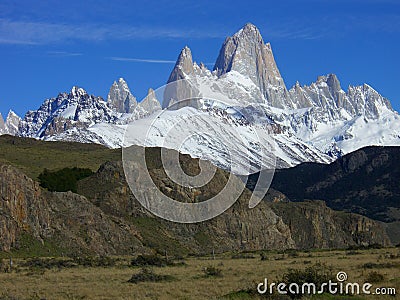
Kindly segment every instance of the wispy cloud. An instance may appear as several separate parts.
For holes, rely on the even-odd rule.
[[[32,22],[16,21],[8,19],[0,19],[0,43],[6,44],[45,44],[77,40],[93,41],[116,40],[148,39],[157,38],[220,38],[224,36],[223,33],[211,30],[191,30],[170,28],[144,27],[140,27],[120,25],[94,24],[79,24],[77,25],[41,22]]]
[[[52,56],[61,57],[70,57],[80,56],[84,55],[81,53],[77,53],[61,51],[49,51],[46,53]]]
[[[152,63],[165,64],[175,64],[176,62],[175,60],[171,60],[155,59],[147,59],[135,58],[117,57],[110,57],[108,58],[115,61],[134,62]]]

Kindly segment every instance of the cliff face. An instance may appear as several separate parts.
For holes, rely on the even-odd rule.
[[[274,203],[271,207],[276,214],[282,217],[283,221],[289,226],[292,236],[298,248],[345,248],[352,245],[361,245],[365,246],[374,244],[378,244],[386,246],[390,245],[390,241],[384,229],[378,222],[363,216],[335,211],[327,207],[324,201],[308,201],[295,203],[294,202],[280,203]]]
[[[93,201],[105,212],[118,216],[129,215],[135,218],[140,218],[146,215],[153,220],[162,228],[163,234],[170,236],[193,251],[200,252],[213,248],[220,251],[298,248],[341,248],[353,245],[367,245],[372,244],[391,245],[388,237],[380,223],[357,214],[349,214],[332,210],[321,201],[294,203],[288,202],[286,196],[274,190],[270,190],[263,201],[255,209],[248,209],[248,200],[251,194],[246,190],[237,202],[223,214],[209,221],[198,224],[191,224],[185,225],[168,222],[153,217],[142,208],[130,192],[125,181],[121,163],[107,163],[94,175],[81,182],[81,192],[86,191],[87,197]],[[150,172],[155,183],[167,195],[179,195],[183,201],[192,201],[200,198],[196,195],[204,195],[207,199],[220,190],[224,183],[226,172],[218,170],[215,176],[216,180],[202,190],[179,188],[165,176],[156,164],[151,166]],[[196,173],[195,160],[184,156],[182,166],[187,174]],[[199,241],[201,235],[203,242]]]
[[[67,254],[90,253],[105,254],[131,253],[141,250],[141,244],[136,237],[138,234],[133,227],[128,224],[120,225],[121,221],[117,218],[111,218],[106,215],[84,197],[70,192],[64,193],[51,193],[40,188],[38,183],[29,178],[12,166],[0,165],[0,250],[7,251],[18,246],[20,234],[29,234],[35,239],[43,243],[47,239],[57,240],[57,246]]]
[[[51,240],[66,254],[92,254],[109,255],[142,253],[154,250],[162,251],[166,250],[170,253],[208,253],[213,249],[218,252],[227,251],[302,248],[336,248],[350,245],[379,244],[388,245],[389,241],[382,227],[376,222],[362,216],[335,212],[319,202],[293,203],[282,202],[285,196],[273,190],[255,209],[247,209],[251,191],[246,190],[235,204],[223,214],[209,221],[196,224],[182,224],[172,223],[155,217],[145,210],[134,197],[126,184],[121,162],[105,163],[96,174],[81,181],[78,190],[84,196],[72,193],[51,193],[40,188],[38,184],[12,166],[0,165],[0,250],[7,251],[20,247],[19,240],[23,234],[28,234],[41,243]],[[150,172],[157,185],[166,193],[179,195],[181,201],[201,201],[201,197],[218,193],[227,178],[227,172],[218,169],[214,180],[205,190],[179,187],[167,178],[155,159],[151,164]],[[183,164],[189,173],[195,173],[199,162],[184,155]]]

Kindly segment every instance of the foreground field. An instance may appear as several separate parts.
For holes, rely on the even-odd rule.
[[[145,282],[133,283],[128,281],[134,277],[139,281],[144,278],[142,268],[138,266],[131,266],[131,257],[105,259],[109,267],[89,267],[87,261],[82,264],[55,264],[49,267],[44,259],[14,259],[11,272],[0,272],[0,299],[164,299],[257,299],[256,285],[267,277],[269,281],[278,281],[290,269],[303,269],[316,264],[324,264],[335,274],[340,271],[347,272],[349,281],[362,283],[374,278],[373,287],[393,287],[400,292],[400,252],[398,248],[389,249],[345,250],[298,252],[293,251],[231,254],[224,254],[214,257],[189,257],[170,266],[158,267],[151,267],[148,272],[157,276],[152,278],[155,282]],[[351,299],[394,299],[398,296],[376,296],[351,297]],[[3,259],[3,268],[7,269],[9,260]],[[334,297],[325,295],[323,299],[334,299]],[[55,262],[62,259],[46,259]],[[375,277],[370,275],[375,271]]]

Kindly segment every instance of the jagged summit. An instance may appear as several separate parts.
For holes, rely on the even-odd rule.
[[[4,134],[5,128],[5,123],[1,113],[0,114],[0,134]]]
[[[130,90],[126,81],[122,77],[117,80],[119,81],[115,81],[111,87],[108,95],[107,102],[111,108],[115,110],[120,113],[132,113],[137,105],[136,98],[132,94]]]
[[[278,108],[290,107],[289,95],[282,77],[276,64],[270,44],[265,44],[259,31],[255,25],[248,23],[245,26],[232,36],[226,39],[220,51],[214,67],[214,72],[215,70],[219,77],[231,71],[236,71],[249,77],[259,88],[266,100],[266,103]]]
[[[13,135],[17,134],[19,129],[19,125],[21,121],[21,119],[14,111],[10,109],[7,115],[7,117],[5,123],[6,132],[9,134]]]
[[[73,86],[70,93],[72,97],[80,97],[82,96],[87,95],[86,89],[85,91],[84,89],[77,86]]]
[[[249,39],[247,38],[254,40],[258,42],[262,42],[263,44],[263,39],[259,30],[254,24],[250,23],[246,23],[243,27],[242,29],[241,29],[232,36],[233,37],[239,39],[237,40],[245,39]]]
[[[393,111],[392,107],[389,101],[367,84],[360,86],[349,86],[348,90],[344,91],[341,86],[339,79],[335,74],[327,74],[329,75],[318,76],[316,82],[302,86],[298,83],[289,91],[293,103],[292,106],[296,108],[316,107],[331,115],[331,118],[338,118],[342,114],[341,110],[343,110],[351,117],[355,117],[361,115],[371,119],[376,119],[387,111]]]
[[[156,99],[155,91],[151,88],[149,88],[147,96],[138,104],[147,114],[150,114],[156,111],[161,109],[161,105],[157,98]]]
[[[7,115],[6,120],[4,120],[0,112],[0,135],[2,134],[6,134],[15,135],[18,133],[19,125],[21,121],[21,119],[14,111],[10,110],[9,111]]]
[[[192,73],[194,69],[192,55],[190,48],[186,45],[181,51],[176,62],[175,66],[170,75],[168,81],[168,83],[176,81],[185,78],[185,74],[190,74]]]

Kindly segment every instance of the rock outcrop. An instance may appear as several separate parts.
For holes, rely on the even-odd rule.
[[[347,214],[335,211],[326,206],[325,202],[321,201],[308,201],[304,202],[273,203],[272,209],[277,215],[281,216],[284,222],[289,225],[292,236],[297,246],[304,249],[319,248],[317,249],[340,248],[346,248],[353,245],[366,246],[375,244],[379,244],[385,246],[391,245],[390,239],[387,235],[383,226],[377,222],[364,216],[348,213]]]
[[[134,253],[138,251],[144,251],[142,246],[137,237],[138,233],[133,227],[116,218],[109,217],[84,197],[70,192],[64,193],[51,193],[44,190],[38,184],[14,167],[0,164],[0,250],[9,251],[14,248],[18,248],[20,236],[26,233],[42,243],[50,239],[57,242],[57,247],[68,255],[91,254],[105,255],[127,253]]]

